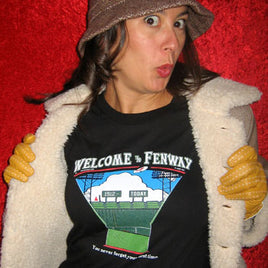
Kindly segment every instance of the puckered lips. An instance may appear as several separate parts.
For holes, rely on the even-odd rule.
[[[166,77],[170,76],[171,73],[173,69],[173,64],[165,64],[163,65],[162,65],[158,67],[157,68],[157,72],[159,76],[163,78],[168,78]]]

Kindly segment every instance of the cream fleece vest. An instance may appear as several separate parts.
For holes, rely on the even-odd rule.
[[[72,226],[65,207],[64,193],[67,174],[63,151],[63,146],[76,124],[77,118],[84,106],[78,105],[62,105],[68,103],[79,103],[88,96],[89,90],[84,84],[51,100],[45,104],[48,114],[36,134],[36,142],[31,146],[37,157],[32,165],[36,173],[25,183],[12,180],[9,188],[4,223],[1,264],[1,268],[56,268],[66,257],[66,238]],[[233,107],[250,104],[260,98],[260,93],[256,88],[250,87],[221,78],[216,78],[208,83],[196,94],[189,98],[189,105],[190,115],[193,132],[207,191],[209,208],[209,238],[211,265],[216,268],[225,267],[235,268],[243,265],[241,260],[240,253],[242,245],[251,246],[262,241],[268,231],[267,220],[267,200],[265,206],[254,220],[254,225],[251,219],[244,224],[244,201],[228,201],[216,191],[220,178],[225,172],[226,160],[231,153],[247,142],[243,123],[231,116],[230,111]]]

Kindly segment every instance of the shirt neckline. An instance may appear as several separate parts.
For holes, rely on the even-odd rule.
[[[142,122],[146,123],[156,118],[160,118],[160,117],[168,112],[173,110],[173,108],[177,107],[178,103],[181,104],[186,103],[186,99],[184,97],[180,98],[173,98],[170,103],[164,106],[147,112],[137,113],[122,113],[117,111],[109,105],[107,101],[105,100],[104,93],[103,93],[98,96],[96,104],[97,106],[105,116],[123,124],[133,124]]]

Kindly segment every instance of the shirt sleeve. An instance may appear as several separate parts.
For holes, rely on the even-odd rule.
[[[254,246],[262,241],[265,237],[268,231],[268,225],[267,221],[268,211],[268,198],[267,195],[263,203],[264,205],[262,209],[255,217],[245,221],[244,226],[243,238],[242,245],[248,247]],[[236,107],[231,110],[231,115],[243,122],[246,133],[247,142],[250,146],[254,147],[257,152],[258,152],[257,130],[255,118],[252,109],[248,104],[244,106]],[[263,165],[265,172],[267,178],[268,176],[268,162],[262,157],[258,154],[258,161]]]

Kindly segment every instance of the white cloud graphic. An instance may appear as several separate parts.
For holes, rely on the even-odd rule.
[[[139,176],[130,174],[125,172],[120,174],[112,175],[101,185],[92,187],[91,190],[91,201],[105,201],[105,197],[102,197],[102,191],[121,191],[121,197],[117,197],[117,202],[124,201],[128,201],[128,202],[132,201],[132,197],[129,197],[129,191],[138,190],[136,191],[147,190],[148,192],[148,197],[144,197],[144,201],[162,201],[162,190],[154,190],[148,187],[144,184]],[[90,189],[88,189],[85,194],[85,197],[89,203],[90,201]],[[143,199],[140,197],[136,197],[134,201],[140,201]],[[116,198],[108,198],[108,201],[114,201]],[[164,193],[164,198],[165,200],[169,194]]]

